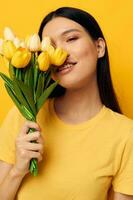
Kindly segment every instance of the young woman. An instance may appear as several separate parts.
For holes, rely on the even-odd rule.
[[[68,7],[62,7],[48,14],[42,21],[39,31],[40,38],[47,36],[51,38],[53,46],[57,47],[61,47],[68,52],[68,56],[65,62],[52,76],[53,80],[59,79],[60,81],[58,86],[55,90],[38,115],[37,123],[29,122],[24,120],[15,107],[10,111],[1,128],[0,137],[0,199],[5,200],[27,200],[31,199],[46,200],[105,200],[109,199],[116,200],[133,200],[133,121],[122,114],[116,98],[111,79],[110,74],[108,54],[106,42],[99,26],[96,21],[91,15],[84,11],[79,9]],[[38,158],[39,164],[39,175],[34,178],[29,174],[29,162],[32,157]],[[35,128],[37,131],[32,134],[27,134],[28,128]],[[36,139],[36,144],[29,142]]]

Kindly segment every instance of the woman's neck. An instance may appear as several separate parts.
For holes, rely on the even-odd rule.
[[[69,121],[76,123],[75,122],[85,121],[85,120],[89,119],[95,115],[99,112],[103,105],[100,98],[99,93],[98,86],[97,88],[96,85],[93,87],[86,87],[74,90],[66,90],[66,92],[63,96],[56,99],[55,100],[55,110],[58,115],[63,119]]]

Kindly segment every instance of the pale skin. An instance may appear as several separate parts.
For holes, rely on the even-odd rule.
[[[20,131],[16,139],[16,163],[13,165],[5,163],[7,162],[0,161],[0,199],[5,200],[14,200],[18,189],[25,175],[29,173],[29,165],[31,158],[37,158],[39,163],[42,160],[43,154],[44,141],[41,135],[41,130],[38,124],[33,122],[27,121],[26,121]],[[37,130],[33,133],[27,134],[29,128],[33,128]],[[34,141],[35,139],[37,143],[32,143],[29,141]]]
[[[77,63],[74,69],[69,73],[65,75],[61,75],[57,73],[53,74],[53,79],[59,79],[62,86],[66,88],[66,92],[64,96],[55,99],[55,109],[58,116],[67,123],[76,124],[90,119],[98,113],[102,107],[102,103],[100,99],[98,87],[96,79],[96,67],[97,59],[103,56],[105,52],[105,42],[101,37],[97,41],[93,41],[85,30],[80,25],[73,21],[62,17],[52,19],[50,22],[48,22],[43,31],[43,37],[47,36],[51,37],[53,45],[56,47],[61,47],[68,52],[68,59]],[[7,200],[14,200],[16,193],[23,178],[29,171],[28,169],[30,160],[32,157],[36,157],[40,163],[43,157],[43,152],[44,142],[41,133],[40,127],[35,123],[27,121],[23,126],[17,138],[16,143],[16,161],[15,165],[11,165],[4,162],[0,160],[0,199]],[[133,196],[129,196],[124,194],[117,193],[111,190],[108,197],[108,200],[133,200]],[[29,128],[34,128],[37,130],[35,134],[27,135],[26,133]],[[36,139],[39,144],[31,144],[29,140],[34,140]],[[8,196],[4,196],[5,192]],[[8,194],[6,192],[8,190]]]
[[[96,66],[97,58],[104,55],[104,51],[105,43],[101,37],[97,42],[94,43],[87,33],[83,29],[80,25],[70,20],[63,18],[58,17],[49,22],[45,27],[43,32],[43,36],[49,35],[52,40],[53,45],[57,47],[61,47],[65,49],[68,53],[68,59],[77,63],[73,71],[66,75],[61,75],[57,73],[53,75],[53,79],[59,79],[62,86],[66,88],[66,92],[64,96],[55,100],[55,107],[56,111],[61,118],[65,121],[72,123],[78,123],[86,120],[94,116],[101,109],[102,105],[99,95],[96,79]],[[69,39],[73,37],[78,37],[78,39]],[[67,31],[71,31],[63,34],[63,32]],[[71,30],[73,29],[77,29],[77,31]],[[85,113],[82,116],[81,113]],[[54,29],[56,25],[56,30]]]
[[[43,31],[43,36],[50,36],[55,47],[61,47],[68,52],[68,59],[77,63],[74,68],[72,72],[65,75],[61,75],[57,73],[53,75],[53,79],[59,79],[62,86],[66,88],[65,95],[55,100],[55,109],[58,116],[63,120],[68,123],[76,124],[84,121],[96,115],[102,107],[102,103],[100,98],[99,93],[98,87],[96,79],[96,67],[97,59],[104,56],[105,50],[105,41],[101,38],[94,42],[91,38],[81,25],[73,21],[66,18],[61,17],[57,17],[48,22]],[[107,200],[133,200],[133,196],[131,196],[115,192],[111,189]]]

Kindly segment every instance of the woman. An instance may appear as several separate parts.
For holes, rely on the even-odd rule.
[[[10,111],[1,129],[0,156],[0,199],[7,200],[11,200],[15,199],[22,200],[36,199],[40,200],[44,199],[51,200],[69,199],[82,200],[105,200],[109,199],[116,200],[126,200],[133,199],[133,178],[132,173],[133,155],[133,151],[132,147],[133,143],[133,121],[120,113],[121,113],[111,82],[107,46],[101,30],[94,18],[89,14],[79,9],[67,7],[62,7],[48,14],[42,22],[39,31],[41,39],[47,35],[51,38],[53,46],[57,47],[61,47],[68,52],[68,56],[65,62],[52,76],[53,80],[60,79],[59,84],[47,102],[39,113],[37,123],[26,121],[21,117],[15,108]],[[34,178],[29,174],[29,162],[32,157],[38,158],[39,162],[39,175]],[[28,128],[35,128],[37,131],[32,134],[27,134]],[[36,140],[37,144],[31,143],[32,140]]]

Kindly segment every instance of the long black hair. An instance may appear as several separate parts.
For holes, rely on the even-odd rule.
[[[90,36],[93,40],[97,40],[100,37],[104,39],[105,40],[104,36],[97,22],[92,15],[91,15],[87,12],[77,8],[69,7],[61,7],[54,11],[53,11],[46,15],[46,16],[42,21],[39,30],[38,34],[39,34],[41,41],[42,39],[42,33],[44,28],[46,24],[54,18],[57,17],[64,17],[72,20],[78,23],[88,32]],[[97,79],[100,96],[102,103],[107,107],[121,114],[121,110],[116,97],[115,92],[113,88],[110,72],[109,58],[108,53],[107,44],[105,48],[105,53],[103,57],[99,58],[97,62]],[[55,97],[63,95],[65,92],[65,88],[61,87],[63,86],[58,85],[53,92],[50,97]]]

